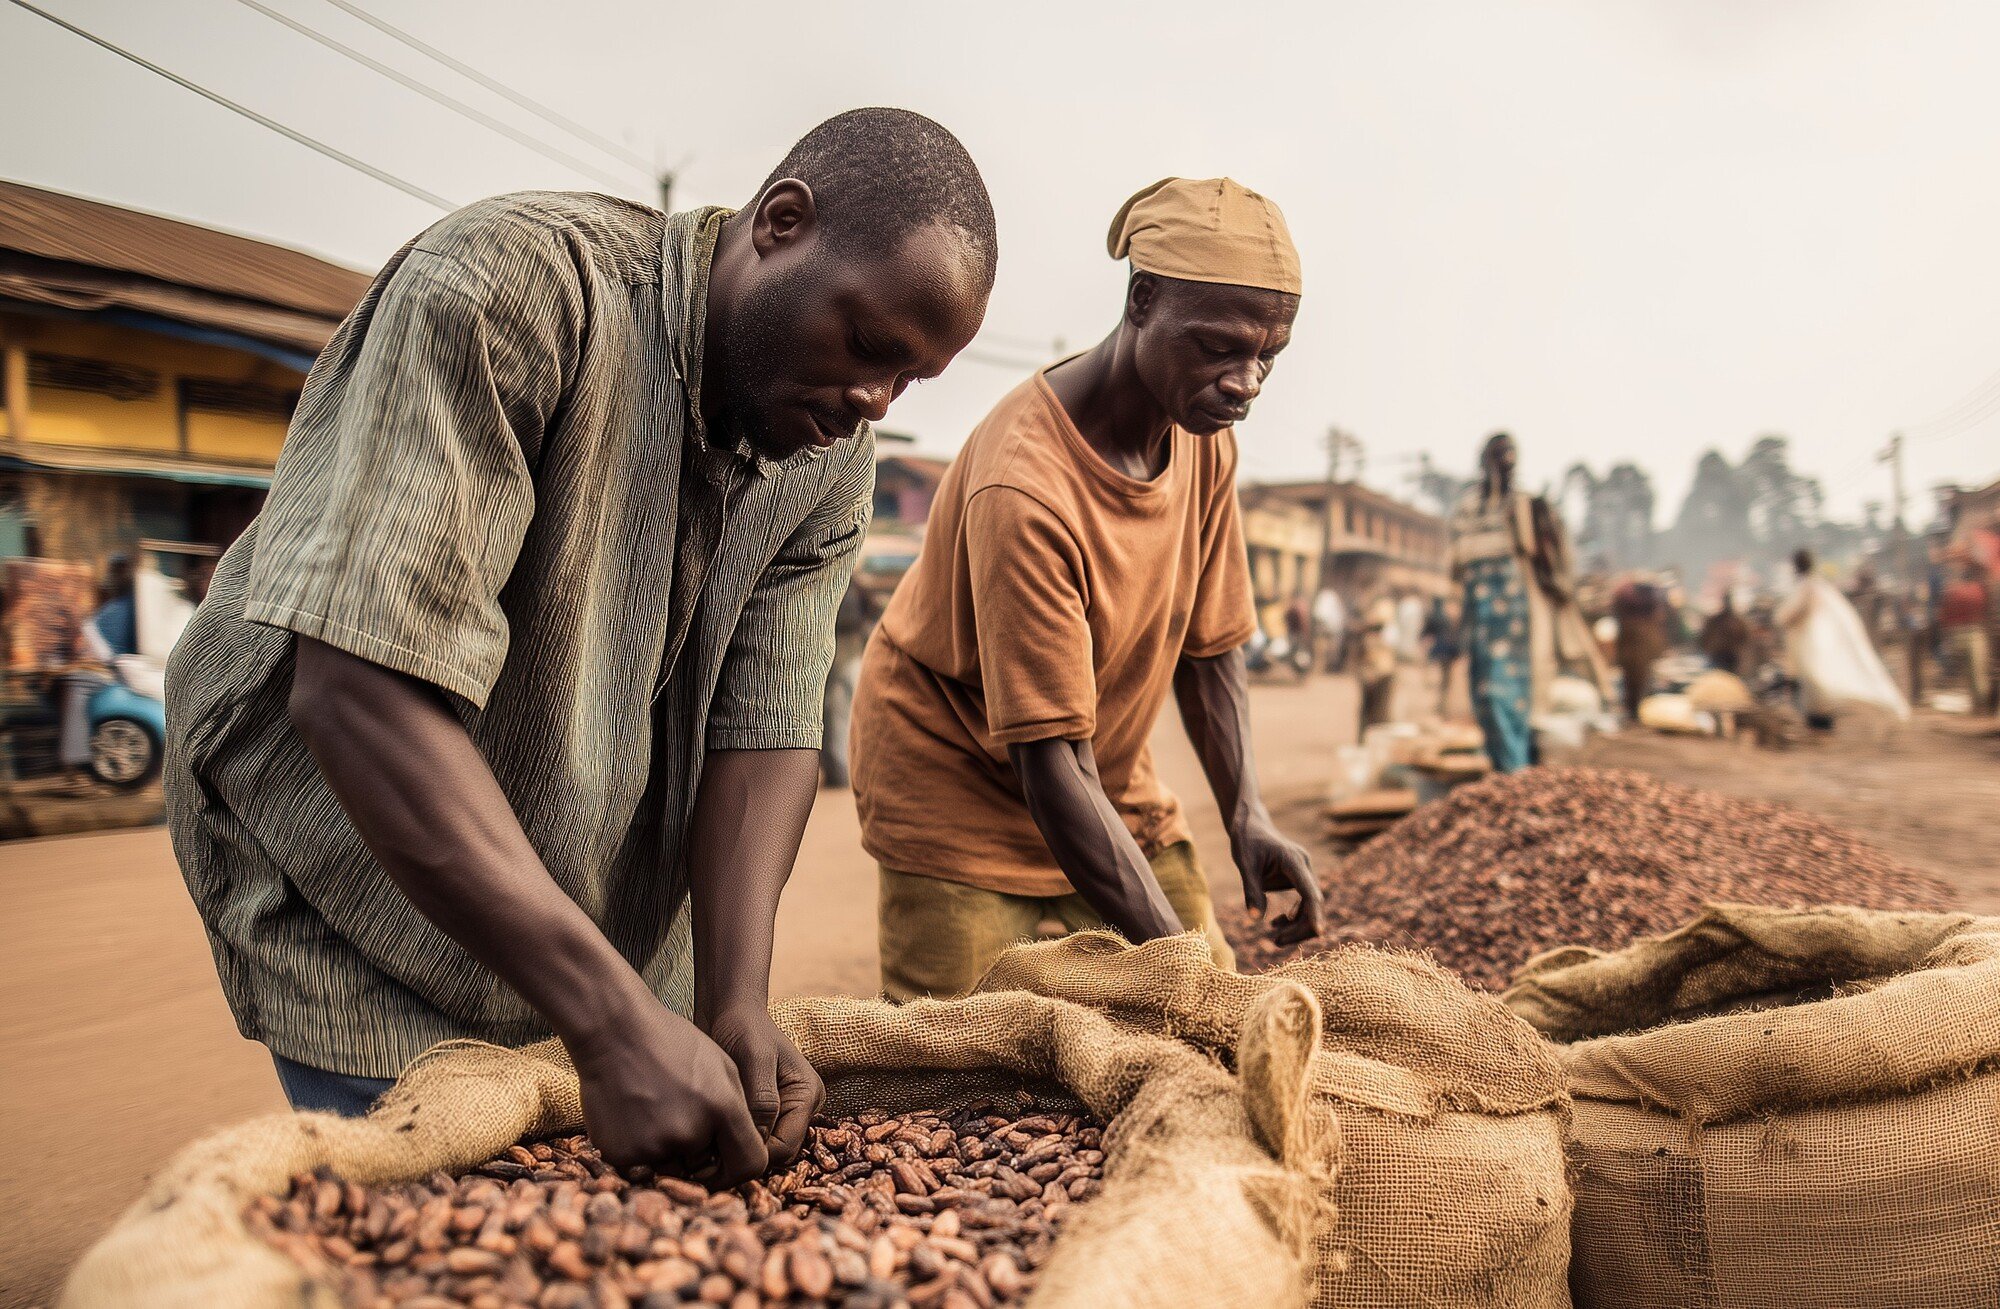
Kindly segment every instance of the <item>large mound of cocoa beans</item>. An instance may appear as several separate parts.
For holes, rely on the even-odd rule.
[[[1219,912],[1242,969],[1259,972],[1298,954],[1353,940],[1427,951],[1472,984],[1498,990],[1529,957],[1552,947],[1575,944],[1610,950],[1683,925],[1712,900],[1790,907],[1842,902],[1872,908],[1950,909],[1956,898],[1948,886],[1889,857],[1854,835],[1783,805],[1732,798],[1669,783],[1632,771],[1548,766],[1490,778],[1419,809],[1344,861],[1318,860],[1327,899],[1329,931],[1300,947],[1276,947],[1240,907]]]
[[[286,1197],[261,1197],[245,1213],[249,1230],[340,1290],[346,1304],[374,1309],[653,1309],[690,1303],[745,1309],[770,1305],[986,1309],[1019,1301],[1031,1290],[1070,1206],[1097,1194],[1103,1169],[1101,1129],[1075,1114],[1025,1114],[1021,1102],[983,1102],[948,1114],[867,1112],[814,1124],[803,1154],[784,1172],[717,1194],[681,1178],[609,1167],[583,1136],[519,1145],[460,1178],[437,1174],[420,1184],[373,1190],[327,1175],[300,1176]]]

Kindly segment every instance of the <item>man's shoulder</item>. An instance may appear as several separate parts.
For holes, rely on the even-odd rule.
[[[1037,377],[1031,377],[1003,396],[973,430],[957,458],[962,467],[962,494],[968,498],[985,489],[1003,487],[1025,492],[1036,498],[1066,495],[1079,474],[1060,434],[1061,417]]]
[[[504,194],[474,202],[442,218],[415,241],[415,248],[479,269],[495,269],[516,263],[566,262],[580,270],[593,265],[602,273],[632,283],[658,280],[665,215],[639,203],[598,193],[534,191]]]

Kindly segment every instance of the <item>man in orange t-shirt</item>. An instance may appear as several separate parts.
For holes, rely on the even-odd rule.
[[[1261,912],[1268,891],[1298,891],[1298,910],[1272,923],[1280,940],[1304,940],[1322,928],[1321,894],[1304,849],[1278,832],[1262,802],[1250,757],[1243,647],[1256,625],[1234,483],[1238,458],[1233,432],[1290,336],[1299,294],[1298,261],[1277,207],[1228,179],[1165,180],[1129,200],[1112,227],[1110,253],[1134,265],[1119,326],[1096,347],[1035,374],[1003,399],[973,433],[939,488],[920,557],[897,591],[865,653],[853,709],[853,780],[865,848],[879,861],[883,988],[894,999],[967,992],[1000,952],[1052,916],[1070,930],[1109,925],[1134,941],[1200,929],[1218,965],[1231,965],[1178,802],[1157,779],[1146,742],[1171,689],[1226,820],[1248,903]]]

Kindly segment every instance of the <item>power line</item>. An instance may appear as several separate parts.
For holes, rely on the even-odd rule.
[[[1960,413],[1948,423],[1943,423],[1920,430],[1914,440],[1927,442],[1959,435],[1982,424],[2000,409],[2000,389],[1996,389],[1993,394],[1986,396],[1976,407]]]
[[[459,207],[456,203],[376,167],[227,98],[84,29],[25,0],[10,0],[16,5],[86,40],[245,118],[419,200],[446,212]]]
[[[621,190],[630,185],[630,180],[607,172],[575,156],[541,141],[451,96],[432,87],[256,0],[237,0],[241,4],[342,55],[454,112],[568,168]]]
[[[1050,338],[1001,331],[990,328],[983,328],[978,335],[983,338],[1004,346],[1033,349],[1038,349],[1048,344]]]
[[[1032,369],[1041,367],[1045,361],[1024,359],[1012,357],[996,352],[982,350],[975,347],[968,347],[961,351],[957,358],[994,367],[1002,367],[1010,369]]]
[[[566,117],[469,66],[431,45],[346,0],[326,0],[331,4],[407,46],[422,53],[550,123],[638,167],[651,170],[651,162],[630,149]]]
[[[1910,427],[1910,431],[1921,434],[1917,439],[1927,439],[1977,422],[1992,411],[1995,404],[2000,402],[2000,371],[1996,371],[1976,386],[1961,399],[1931,418]]]

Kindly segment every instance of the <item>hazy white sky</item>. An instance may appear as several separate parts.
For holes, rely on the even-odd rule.
[[[1555,477],[1573,460],[1635,459],[1652,469],[1669,519],[1700,451],[1715,444],[1736,458],[1759,432],[1785,431],[1845,514],[1887,491],[1873,456],[1891,429],[1909,426],[1912,508],[1926,517],[1929,484],[2000,475],[2000,406],[1981,423],[1936,422],[1969,396],[2000,395],[2000,5],[1858,0],[1401,0],[1397,3],[863,3],[663,4],[629,0],[358,0],[363,6],[580,122],[683,169],[676,203],[741,203],[794,139],[826,114],[861,104],[899,104],[931,114],[962,135],[986,174],[1002,225],[1001,273],[980,352],[902,400],[890,420],[945,453],[1024,369],[1006,363],[1093,341],[1115,321],[1124,274],[1102,252],[1108,219],[1127,193],[1164,175],[1232,175],[1279,200],[1302,250],[1308,286],[1296,336],[1242,437],[1246,478],[1314,475],[1322,430],[1336,422],[1366,441],[1368,481],[1397,490],[1418,451],[1460,468],[1496,424],[1516,432],[1530,481]],[[0,176],[235,229],[372,267],[437,211],[210,104],[11,5],[0,6]],[[528,187],[600,187],[322,48],[235,0],[36,0],[64,18],[453,201]],[[651,196],[647,180],[319,0],[264,3],[630,179],[628,195]]]

